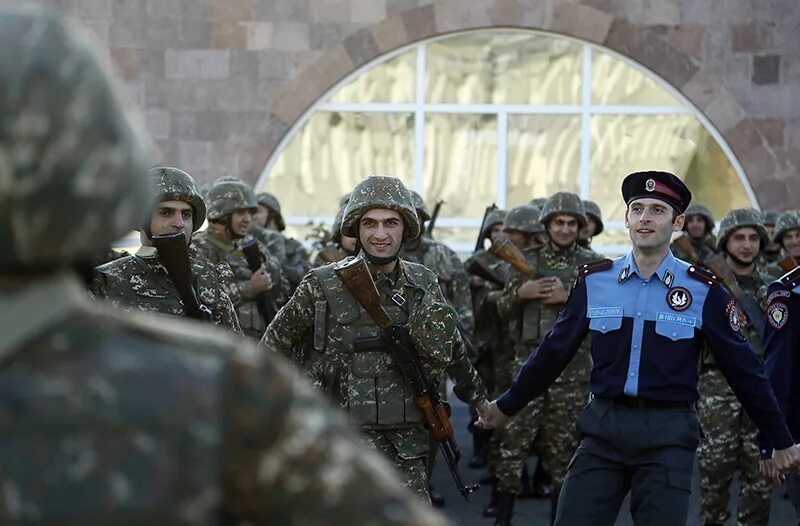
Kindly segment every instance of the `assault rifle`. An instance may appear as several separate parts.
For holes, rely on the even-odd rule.
[[[491,206],[486,207],[480,228],[475,246],[474,253],[484,248],[484,231],[487,227],[486,222],[489,214],[497,208],[496,204],[494,202]]]
[[[466,269],[469,273],[495,284],[502,288],[505,284],[504,281],[482,262],[476,258],[471,258]]]
[[[437,442],[460,493],[468,500],[470,494],[480,488],[477,484],[466,486],[462,481],[458,465],[461,456],[449,418],[450,410],[449,405],[441,400],[436,384],[427,379],[421,365],[415,348],[406,327],[394,324],[382,304],[380,296],[363,256],[359,256],[351,261],[336,267],[336,272],[345,286],[382,330],[383,338],[390,348],[396,364],[413,389],[417,407],[424,418],[427,428]]]
[[[797,261],[791,256],[786,256],[777,262],[778,266],[786,273],[787,273],[795,269],[798,265]]]
[[[432,238],[432,234],[436,224],[439,215],[441,210],[441,208],[445,201],[443,200],[439,200],[434,207],[434,209],[425,231],[426,235]]]
[[[494,254],[508,263],[528,277],[534,278],[537,274],[527,263],[523,254],[509,239],[499,239],[493,243],[489,250]]]
[[[255,273],[262,267],[264,262],[257,242],[254,238],[250,237],[244,240],[240,246],[251,272]],[[264,319],[264,322],[268,325],[278,312],[277,305],[267,292],[260,294],[256,301],[258,311]]]
[[[158,252],[159,260],[166,269],[176,288],[188,317],[199,320],[212,321],[212,312],[207,306],[199,302],[192,284],[193,276],[190,264],[185,234],[181,232],[152,236],[153,245]]]

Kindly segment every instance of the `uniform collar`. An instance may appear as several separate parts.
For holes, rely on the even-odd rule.
[[[671,251],[668,251],[666,255],[655,271],[655,274],[658,278],[666,287],[671,288],[675,280],[675,272],[677,261]],[[645,279],[638,274],[634,260],[632,249],[624,258],[622,262],[620,272],[618,276],[618,282],[621,283],[627,280],[631,275],[636,274],[639,279]]]

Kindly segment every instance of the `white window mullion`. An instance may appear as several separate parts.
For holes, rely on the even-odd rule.
[[[425,112],[424,108],[425,92],[426,56],[426,45],[422,44],[417,47],[415,101],[414,107],[415,139],[414,170],[414,189],[421,195],[423,195],[424,181],[425,126]]]
[[[582,199],[588,199],[590,194],[590,172],[591,150],[591,96],[592,74],[592,51],[590,45],[583,45],[582,75],[581,136],[580,165],[580,195]]]
[[[497,191],[496,204],[501,209],[506,209],[507,183],[507,156],[508,150],[507,146],[508,136],[508,114],[504,112],[497,113],[498,138],[497,143]]]

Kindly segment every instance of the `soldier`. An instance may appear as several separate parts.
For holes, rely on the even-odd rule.
[[[583,248],[591,248],[591,244],[594,237],[602,233],[604,229],[604,225],[602,219],[602,215],[600,207],[594,201],[588,200],[583,200],[584,207],[586,212],[587,224],[580,232],[578,242]]]
[[[774,242],[779,244],[781,248],[781,257],[794,257],[795,263],[800,262],[800,210],[793,210],[782,213],[778,219],[775,226]],[[776,262],[767,266],[764,270],[765,274],[773,280],[779,279],[786,271]]]
[[[195,246],[200,255],[215,264],[227,263],[234,273],[235,281],[227,290],[235,307],[244,335],[259,339],[274,313],[288,299],[289,287],[278,260],[269,253],[264,246],[257,242],[263,266],[255,272],[251,271],[242,247],[254,240],[249,234],[253,223],[252,216],[257,208],[254,193],[243,181],[227,179],[216,182],[208,189],[207,198],[208,203],[207,216],[209,227],[195,236]]]
[[[152,240],[153,236],[183,232],[188,245],[205,218],[206,206],[197,189],[194,180],[186,172],[170,167],[156,167],[147,172],[156,189],[157,204],[148,224],[140,230],[140,240],[143,246],[133,255],[129,255],[97,267],[89,292],[96,298],[106,300],[126,311],[139,310],[187,317],[186,301],[193,302],[196,310],[210,309],[210,318],[216,324],[240,334],[242,330],[230,299],[223,289],[222,283],[230,283],[234,278],[230,267],[224,262],[216,265],[199,257],[193,249],[188,248],[192,279],[191,287],[196,298],[183,298],[174,278],[164,265]]]
[[[687,236],[696,256],[698,261],[704,261],[713,256],[716,251],[716,242],[712,233],[715,226],[715,221],[713,215],[709,209],[703,205],[699,204],[692,204],[686,209],[684,226],[683,228],[684,236]],[[687,261],[691,261],[691,257],[686,251],[681,249],[677,242],[671,242],[670,249],[675,257]]]
[[[731,483],[736,469],[740,472],[740,482],[737,524],[759,526],[768,524],[770,511],[770,490],[768,482],[760,476],[758,468],[759,456],[755,427],[745,413],[728,385],[710,353],[705,352],[701,356],[699,415],[706,436],[698,451],[702,487],[701,520],[705,526],[725,524],[729,516],[728,503]],[[752,209],[737,209],[727,213],[720,222],[717,250],[725,254],[726,261],[742,291],[751,298],[756,298],[759,308],[755,313],[761,317],[765,305],[767,284],[761,277],[758,267],[760,248],[767,245],[769,237],[761,222],[760,213]],[[740,325],[760,359],[764,359],[762,336],[743,314]]]
[[[395,465],[406,485],[429,502],[426,466],[428,435],[405,378],[394,364],[391,352],[379,335],[379,328],[338,277],[335,263],[310,271],[290,300],[267,329],[261,343],[266,350],[294,358],[319,388],[348,412],[352,424],[363,432],[366,442],[386,455]],[[455,312],[444,301],[435,275],[425,267],[398,258],[401,244],[420,235],[419,221],[407,190],[399,179],[386,176],[371,176],[361,181],[355,188],[345,211],[341,230],[344,235],[357,238],[359,250],[368,261],[386,308],[395,323],[407,326],[427,377],[433,381],[446,372],[456,381],[455,393],[466,402],[475,406],[484,402],[485,390],[466,356],[463,343],[457,332]]]
[[[780,216],[780,212],[773,210],[762,211],[762,221],[769,237],[769,242],[766,247],[762,247],[761,256],[760,255],[762,266],[765,266],[780,260],[781,245],[773,240],[774,236],[776,223]]]
[[[318,246],[312,257],[312,263],[313,267],[318,267],[332,262],[339,261],[347,257],[356,255],[356,239],[348,236],[344,236],[341,232],[341,227],[342,219],[345,208],[343,205],[336,215],[331,230],[331,238],[326,244]]]
[[[524,251],[528,264],[535,273],[535,278],[528,277],[517,271],[513,271],[498,303],[498,310],[502,319],[509,324],[509,332],[515,345],[515,365],[521,366],[552,327],[568,296],[569,286],[576,280],[579,266],[597,259],[599,255],[577,245],[578,233],[587,224],[583,203],[577,195],[560,191],[549,198],[541,211],[540,222],[545,228],[549,238],[548,244]],[[588,380],[591,366],[587,341],[579,347],[578,355],[547,391],[540,404],[540,417],[534,417],[538,433],[534,426],[521,433],[523,441],[507,445],[515,468],[523,463],[529,448],[529,440],[535,436],[542,466],[552,477],[553,485],[551,515],[554,520],[558,495],[568,463],[578,443],[578,437],[573,423],[588,399]],[[510,525],[515,494],[501,477],[498,489],[498,516],[496,525]],[[518,471],[507,477],[508,483],[519,479]],[[519,424],[513,424],[511,434]]]
[[[0,524],[61,524],[163,524],[195,526],[219,524],[342,525],[440,525],[444,523],[399,486],[385,462],[360,447],[343,419],[278,357],[267,356],[229,334],[202,326],[137,312],[124,314],[87,300],[79,274],[111,241],[148,220],[152,205],[142,134],[125,114],[106,72],[98,64],[88,38],[66,21],[30,8],[0,14],[0,92],[0,145],[7,156],[0,195],[0,323],[2,327],[0,383],[2,394],[0,462]]]
[[[669,251],[670,236],[682,228],[685,211],[692,194],[680,179],[667,172],[637,172],[625,178],[621,190],[627,209],[625,218],[633,245],[631,253],[614,261],[604,260],[584,265],[552,330],[545,336],[504,395],[480,411],[479,425],[498,427],[530,401],[543,394],[567,366],[591,329],[592,366],[591,381],[592,400],[577,420],[582,439],[569,467],[557,508],[556,525],[605,525],[613,523],[628,492],[634,524],[685,525],[687,518],[695,453],[701,434],[694,406],[697,395],[698,360],[701,347],[708,345],[719,368],[756,426],[766,434],[766,441],[778,448],[773,457],[780,472],[794,471],[800,463],[800,454],[785,424],[759,360],[740,330],[737,306],[711,272],[675,259]]]
[[[528,204],[536,207],[540,209],[543,207],[548,198],[546,197],[539,197],[532,199]]]
[[[286,228],[285,222],[282,216],[280,203],[276,197],[269,193],[260,193],[256,196],[258,204],[258,211],[255,217],[255,222],[260,226],[279,233],[283,237],[285,249],[285,259],[283,263],[284,272],[289,282],[292,291],[297,287],[311,267],[309,254],[300,242],[292,238],[286,237],[283,233]]]

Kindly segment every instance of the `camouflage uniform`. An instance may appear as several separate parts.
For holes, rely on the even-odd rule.
[[[774,241],[780,244],[784,235],[791,230],[800,229],[800,210],[791,210],[781,214],[775,225]],[[776,261],[765,268],[763,272],[765,276],[771,281],[780,279],[786,272],[780,267]]]
[[[584,238],[579,235],[578,244],[585,248],[590,248],[591,244],[593,238],[601,234],[604,230],[604,224],[602,220],[602,213],[600,207],[596,202],[589,200],[583,200],[585,210],[587,217],[593,219],[595,223],[595,227],[594,231],[589,238]]]
[[[272,281],[274,287],[265,293],[252,293],[249,281],[252,275],[240,246],[248,237],[233,241],[227,239],[210,228],[194,236],[193,244],[200,256],[216,265],[227,263],[232,269],[235,280],[226,290],[232,300],[244,334],[254,338],[260,338],[270,320],[264,320],[258,309],[257,302],[262,295],[268,295],[279,307],[288,300],[289,287],[278,260],[269,253],[263,245],[259,244],[264,262],[264,267]],[[243,183],[228,180],[218,182],[208,190],[208,209],[207,216],[209,221],[222,221],[236,209],[256,208],[255,198],[250,188]]]
[[[382,451],[393,461],[406,484],[424,499],[428,500],[425,456],[428,452],[428,435],[416,406],[410,386],[393,363],[391,351],[375,338],[381,331],[364,309],[345,288],[335,271],[337,264],[330,264],[310,271],[292,297],[268,328],[261,343],[268,351],[280,353],[295,360],[322,391],[348,412],[351,422],[363,432],[368,443]],[[462,399],[473,405],[485,400],[485,392],[474,369],[466,358],[463,344],[457,332],[455,313],[443,300],[433,273],[420,265],[398,259],[397,267],[389,275],[380,273],[370,264],[387,311],[396,324],[407,324],[427,378],[438,378],[445,371],[456,381],[455,392]],[[405,226],[404,239],[412,239],[419,235],[419,225],[407,191],[398,179],[384,176],[371,176],[357,185],[344,215],[342,233],[357,238],[359,218],[370,209],[379,208],[397,210],[402,215]],[[398,294],[407,301],[401,307],[389,298]]]
[[[562,374],[541,398],[529,405],[521,422],[517,416],[508,425],[508,439],[503,442],[500,464],[497,469],[498,489],[503,492],[515,493],[519,492],[521,467],[527,456],[530,443],[535,438],[541,461],[546,471],[551,474],[556,491],[561,487],[567,466],[577,446],[579,438],[575,426],[577,416],[587,403],[589,394],[588,384],[591,363],[588,338]],[[525,301],[519,299],[517,293],[521,285],[530,279],[513,269],[511,277],[498,304],[499,315],[509,324],[509,333],[514,345],[515,369],[519,369],[554,324],[562,305],[546,305],[537,300]],[[577,277],[578,266],[599,259],[600,255],[576,245],[555,252],[548,242],[543,246],[524,250],[526,261],[539,277],[559,277],[567,291]],[[545,226],[554,215],[566,214],[575,216],[583,227],[586,222],[583,204],[575,194],[560,192],[549,198],[542,210],[540,221]]]
[[[89,39],[65,20],[30,9],[0,14],[0,57],[5,71],[0,82],[0,144],[6,164],[0,191],[0,331],[0,392],[4,393],[0,421],[0,524],[174,525],[254,524],[309,525],[442,525],[442,521],[399,487],[384,461],[360,448],[340,415],[320,400],[286,364],[214,328],[137,313],[122,314],[89,301],[72,267],[90,261],[116,238],[148,219],[152,202],[144,172],[147,167],[140,131],[127,118],[105,71],[96,64]]]
[[[690,204],[687,208],[685,212],[686,219],[694,215],[700,215],[706,221],[706,234],[704,238],[697,243],[694,239],[690,239],[692,245],[699,260],[704,261],[712,257],[717,251],[716,246],[717,244],[712,232],[714,228],[715,222],[713,215],[707,207],[699,204]],[[674,240],[670,245],[670,249],[676,258],[686,261],[690,261],[690,256],[678,247]],[[684,225],[684,233],[686,228]],[[682,235],[689,235],[685,233]]]
[[[699,388],[700,396],[698,408],[705,436],[698,451],[702,493],[701,508],[701,521],[705,524],[724,524],[730,516],[728,509],[731,482],[735,471],[740,470],[740,483],[737,524],[751,526],[765,525],[769,523],[771,490],[769,483],[759,472],[760,455],[756,437],[757,431],[727,383],[709,352],[703,352]],[[759,232],[762,248],[768,241],[768,235],[761,222],[760,213],[751,209],[738,209],[727,213],[720,223],[718,251],[723,252],[728,239],[738,228],[753,227]],[[737,275],[736,279],[744,293],[756,298],[761,308],[765,306],[767,283],[762,280],[757,269],[752,275]],[[761,336],[750,323],[743,325],[743,330],[761,359],[763,360],[763,342]]]
[[[345,207],[343,205],[337,213],[331,228],[331,239],[325,244],[320,243],[315,247],[315,251],[312,255],[312,267],[316,268],[327,264],[334,261],[339,261],[345,257],[354,255],[341,246],[341,227],[343,215]]]
[[[760,259],[760,267],[764,268],[769,265],[776,262],[780,259],[780,247],[773,251],[768,250],[763,247],[759,257]],[[780,216],[780,212],[773,210],[764,210],[762,214],[761,218],[765,228],[769,226],[775,227]]]
[[[278,234],[283,237],[285,257],[282,261],[284,272],[289,282],[292,291],[297,287],[311,267],[310,258],[308,253],[302,243],[292,238],[287,237],[281,233],[285,230],[285,222],[282,216],[280,204],[278,200],[274,195],[267,193],[258,193],[256,197],[258,204],[262,205],[270,210],[270,216],[274,216],[278,230]]]
[[[102,265],[95,269],[95,277],[90,287],[90,292],[94,298],[107,300],[126,311],[139,310],[182,316],[187,315],[177,289],[167,270],[160,262],[156,248],[151,246],[142,246],[134,256],[129,255]],[[223,283],[229,283],[234,279],[228,264],[214,265],[197,256],[196,251],[189,248],[189,259],[193,277],[193,287],[198,297],[198,301],[211,309],[214,323],[237,333],[242,332],[231,301],[223,289]],[[193,179],[186,173],[174,168],[162,167],[150,169],[149,174],[155,183],[157,201],[183,201],[190,205],[193,211],[193,232],[197,231],[205,218],[206,207],[198,192]],[[148,236],[149,222],[145,231]]]

